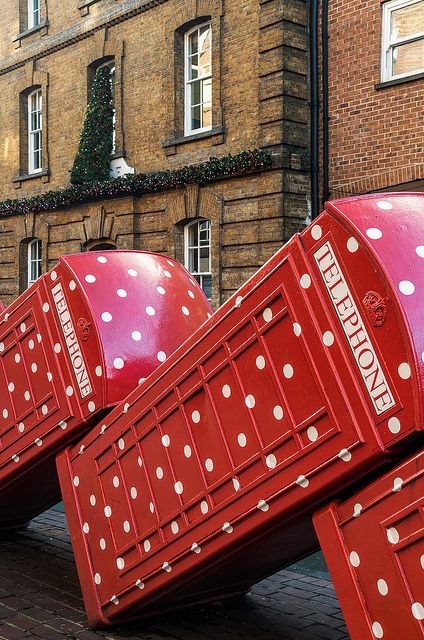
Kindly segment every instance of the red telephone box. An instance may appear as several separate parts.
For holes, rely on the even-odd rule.
[[[300,235],[293,238],[134,392],[73,448],[68,448],[58,459],[59,475],[89,620],[96,626],[242,591],[261,578],[317,547],[312,524],[312,513],[322,504],[412,445],[422,427],[424,326],[420,293],[424,286],[424,195],[378,195],[330,203],[323,214]]]
[[[56,453],[80,436],[147,376],[207,318],[210,307],[200,287],[179,263],[159,255],[137,252],[110,251],[64,256],[53,270],[43,276],[2,313],[0,325],[0,385],[2,400],[0,407],[0,527],[19,526],[61,498],[54,461]]]

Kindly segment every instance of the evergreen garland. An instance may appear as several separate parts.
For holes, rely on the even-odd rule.
[[[252,151],[245,151],[235,155],[230,155],[220,158],[211,158],[206,162],[196,165],[189,165],[178,169],[146,174],[129,175],[105,181],[76,185],[60,190],[52,190],[40,195],[19,199],[10,199],[0,202],[0,216],[23,215],[29,213],[36,213],[56,210],[81,203],[132,195],[140,196],[146,194],[182,188],[188,184],[195,184],[204,185],[218,179],[245,174],[272,168],[273,164],[273,159],[270,153],[256,149]]]
[[[87,107],[78,150],[74,162],[70,177],[71,184],[81,184],[109,180],[110,176],[110,158],[113,146],[113,102],[110,67],[106,65],[99,68],[96,73]]]

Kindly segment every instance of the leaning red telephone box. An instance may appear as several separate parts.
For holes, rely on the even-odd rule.
[[[422,427],[424,326],[421,301],[424,288],[424,195],[392,195],[355,198],[328,204],[324,213],[300,235],[291,240],[134,392],[73,448],[68,448],[58,459],[59,475],[89,620],[95,627],[242,591],[261,578],[318,546],[312,524],[313,511],[337,493],[411,446]]]
[[[0,527],[18,526],[60,499],[55,463],[55,455],[101,417],[148,375],[207,318],[210,307],[199,286],[179,263],[156,254],[114,251],[63,256],[56,267],[41,278],[4,311],[0,318],[0,387],[2,398],[0,409]]]
[[[379,637],[388,640],[421,640],[424,636],[424,453],[421,451],[378,480],[371,483],[358,493],[341,504],[333,503],[314,516],[314,524],[332,576],[352,640],[374,640]]]

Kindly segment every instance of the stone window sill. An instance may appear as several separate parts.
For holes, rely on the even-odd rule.
[[[225,127],[221,126],[222,127],[216,127],[210,130],[197,134],[186,136],[177,137],[163,142],[162,145],[167,156],[176,154],[179,146],[200,140],[211,138],[213,145],[218,145],[223,143],[225,138]]]
[[[78,4],[78,8],[80,12],[81,15],[84,16],[88,15],[90,10],[90,6],[91,6],[99,1],[100,0],[81,0]]]
[[[41,179],[43,183],[49,183],[50,173],[49,169],[44,169],[38,172],[29,174],[30,173],[23,173],[16,176],[12,177],[12,182],[16,189],[21,188],[21,183],[30,180],[36,180]]]
[[[41,23],[35,27],[24,31],[18,34],[12,38],[12,41],[16,43],[16,48],[21,47],[21,41],[26,38],[38,32],[40,36],[45,36],[48,32],[48,20],[41,22]]]
[[[374,89],[378,90],[414,81],[424,79],[424,71],[416,74],[379,83],[375,85]]]

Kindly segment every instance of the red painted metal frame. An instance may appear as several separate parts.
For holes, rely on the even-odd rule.
[[[424,635],[424,452],[421,451],[384,476],[372,482],[357,494],[341,504],[333,503],[314,516],[314,524],[328,565],[352,640],[374,640],[379,637],[388,640],[421,640]]]
[[[59,475],[90,624],[101,625],[243,590],[264,575],[311,550],[317,543],[311,525],[312,511],[386,461],[388,456],[407,450],[422,427],[423,328],[418,300],[423,283],[422,257],[424,209],[424,195],[405,196],[391,195],[332,202],[316,222],[286,245],[204,325],[78,445],[58,457]]]
[[[210,307],[199,286],[179,263],[155,254],[117,251],[66,256],[47,274],[43,276],[0,315],[0,388],[2,399],[0,407],[0,527],[19,526],[61,498],[55,465],[55,454],[83,433],[149,374],[207,318]]]

